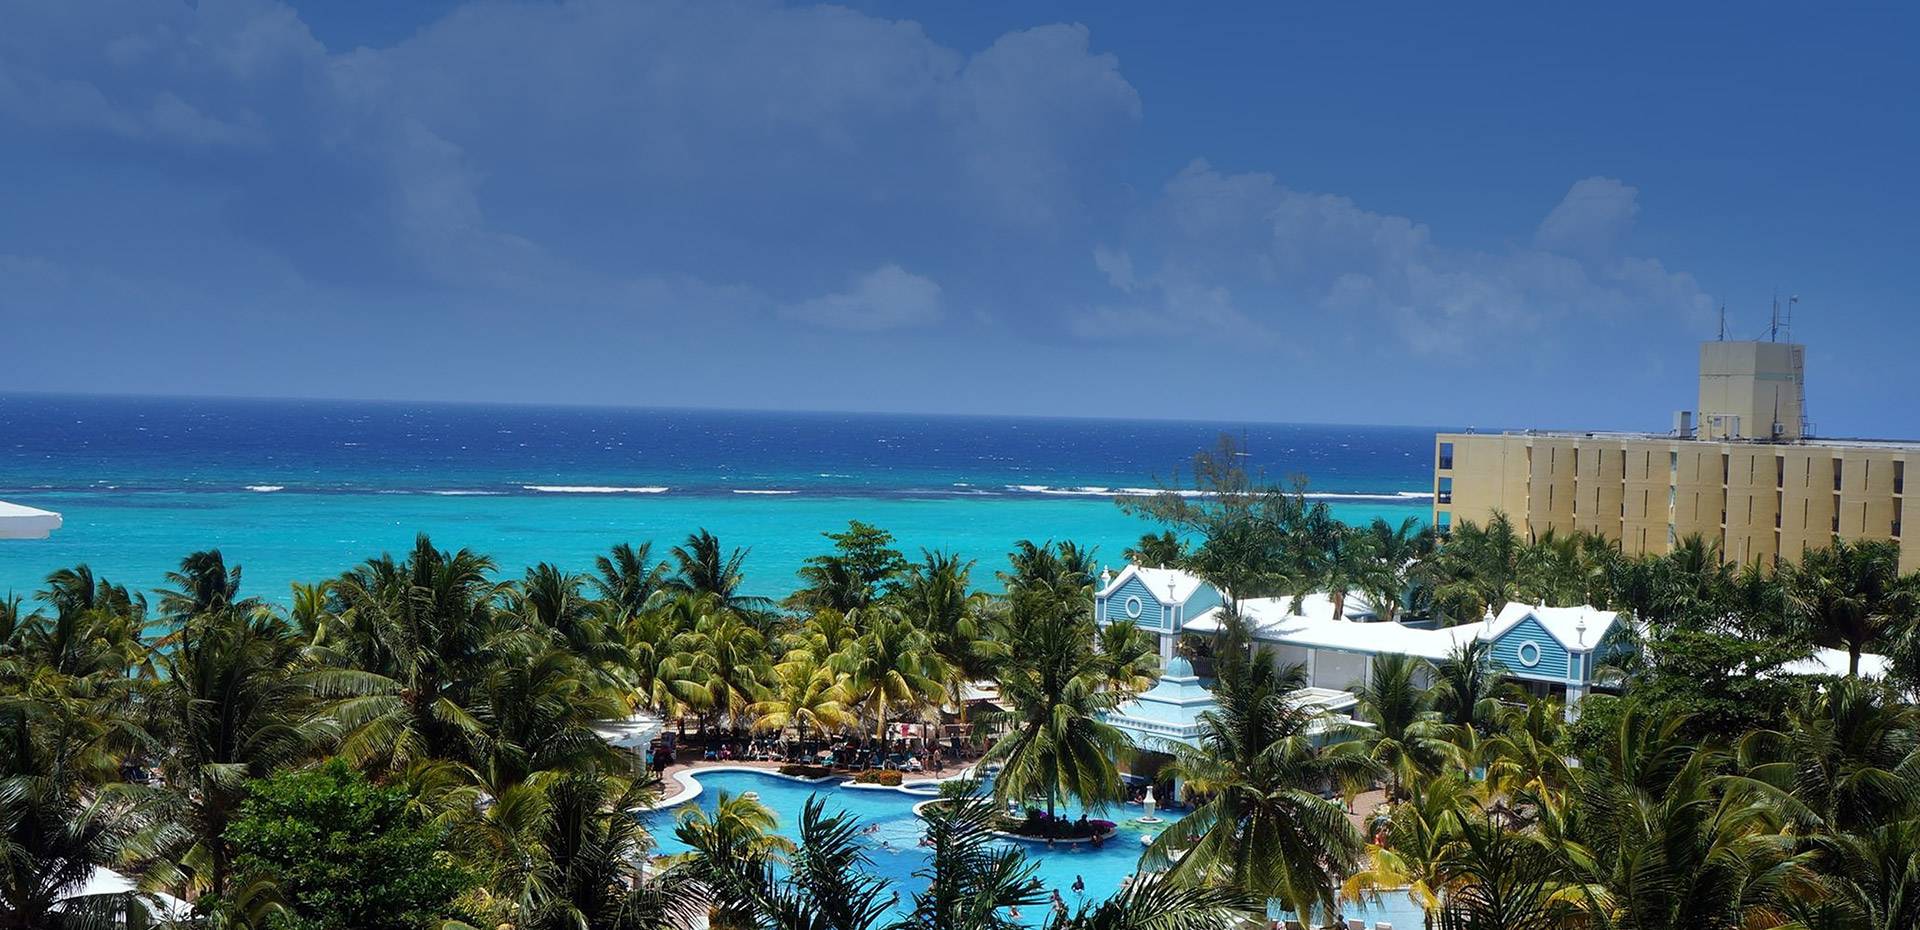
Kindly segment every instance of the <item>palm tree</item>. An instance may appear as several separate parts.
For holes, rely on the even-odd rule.
[[[247,608],[253,605],[238,598],[242,571],[239,565],[228,566],[218,549],[192,553],[183,559],[179,570],[167,572],[165,579],[177,589],[160,591],[161,613],[176,622],[233,607]]]
[[[696,614],[686,645],[691,653],[681,660],[704,691],[698,706],[702,711],[718,714],[728,725],[736,724],[747,715],[749,706],[761,697],[768,670],[764,634],[716,596],[707,594],[676,598],[676,607],[693,610]]]
[[[473,710],[486,670],[510,647],[527,648],[529,637],[495,606],[505,589],[487,577],[495,567],[492,559],[465,549],[452,552],[438,550],[423,533],[404,563],[384,554],[342,575],[333,588],[336,621],[317,657],[334,672],[321,680],[327,695],[343,698],[332,712],[350,731],[340,750],[351,760],[401,769],[417,759],[435,758],[474,761],[474,742],[482,727]]]
[[[1059,912],[1046,924],[1048,930],[1211,930],[1257,919],[1261,912],[1255,902],[1233,889],[1185,884],[1160,876],[1142,876],[1112,897],[1096,903],[1085,904],[1070,916]]]
[[[997,806],[981,795],[978,782],[958,781],[942,784],[942,801],[922,809],[926,825],[925,844],[932,852],[928,864],[914,874],[928,886],[915,896],[913,910],[895,930],[948,930],[952,928],[977,928],[981,930],[1012,930],[1020,924],[1001,912],[1040,903],[1043,887],[1035,876],[1038,865],[1029,861],[1020,848],[1000,843],[994,832],[999,816]]]
[[[148,880],[222,896],[227,892],[233,854],[222,835],[247,793],[246,781],[303,762],[332,736],[330,720],[313,714],[315,677],[301,669],[302,643],[290,624],[266,611],[246,613],[231,607],[190,619],[160,661],[161,671],[150,700],[165,787],[160,803],[166,815],[142,842],[150,858]]]
[[[949,675],[926,632],[884,606],[865,615],[864,632],[830,660],[832,669],[843,677],[843,687],[850,706],[861,708],[873,718],[876,738],[883,736],[891,713],[899,708],[915,713],[937,701],[945,692]]]
[[[652,542],[646,542],[636,546],[629,543],[616,544],[609,553],[595,558],[596,573],[588,581],[601,599],[613,603],[623,612],[630,615],[644,610],[654,595],[665,589],[670,573],[665,562],[652,558]]]
[[[1434,538],[1417,517],[1407,517],[1397,526],[1377,516],[1363,531],[1367,541],[1365,546],[1375,560],[1375,566],[1361,575],[1364,580],[1359,587],[1367,596],[1379,620],[1389,622],[1396,619],[1412,582],[1411,573],[1420,560],[1432,552]]]
[[[754,729],[778,733],[791,726],[797,730],[799,745],[805,751],[809,730],[825,733],[844,726],[854,719],[846,705],[844,690],[833,671],[806,649],[791,652],[785,660],[773,668],[773,677],[764,699],[750,706],[748,712],[755,718]]]
[[[750,550],[737,548],[726,552],[716,536],[703,528],[688,537],[685,543],[670,550],[670,555],[675,565],[675,573],[664,583],[667,591],[711,596],[729,609],[757,618],[771,610],[772,602],[765,598],[741,594],[739,589],[744,580],[743,565]]]
[[[1448,748],[1438,725],[1438,715],[1430,709],[1428,694],[1420,688],[1417,679],[1427,665],[1422,659],[1386,652],[1372,658],[1366,680],[1355,690],[1357,717],[1372,726],[1353,728],[1355,739],[1335,745],[1343,751],[1362,751],[1390,775],[1389,800],[1401,798],[1404,786],[1438,767]]]
[[[1849,657],[1849,676],[1858,676],[1860,656],[1867,646],[1883,639],[1897,625],[1910,622],[1917,612],[1916,584],[1903,583],[1899,575],[1899,544],[1884,540],[1848,541],[1835,537],[1829,549],[1807,551],[1799,563],[1782,569],[1783,583],[1790,618],[1811,642],[1847,649]]]
[[[754,926],[757,902],[747,877],[766,874],[766,866],[783,860],[795,850],[792,842],[774,833],[778,821],[774,813],[757,799],[720,792],[711,815],[699,808],[687,808],[676,819],[675,837],[690,850],[678,856],[678,866],[707,889],[713,905],[713,925],[722,928],[746,928]]]
[[[1815,834],[1807,841],[1819,856],[1823,894],[1788,897],[1781,910],[1811,930],[1906,930],[1920,925],[1920,820],[1908,819],[1855,832]]]
[[[1461,643],[1448,657],[1435,665],[1430,697],[1432,705],[1441,715],[1443,721],[1460,731],[1482,729],[1492,722],[1497,709],[1499,696],[1506,690],[1503,685],[1505,668],[1493,654],[1493,641],[1474,638]]]
[[[1364,842],[1340,803],[1323,797],[1320,792],[1365,784],[1380,772],[1376,763],[1359,754],[1327,752],[1312,746],[1311,727],[1319,717],[1295,702],[1290,695],[1305,682],[1299,665],[1280,671],[1264,653],[1254,662],[1219,681],[1216,691],[1217,709],[1202,714],[1198,749],[1175,744],[1172,770],[1202,802],[1191,813],[1161,832],[1142,859],[1149,866],[1171,865],[1170,876],[1183,881],[1217,882],[1262,899],[1278,899],[1303,917],[1321,909],[1332,916],[1342,879],[1354,869]]]
[[[1337,524],[1326,536],[1325,545],[1309,548],[1311,566],[1310,578],[1327,592],[1332,602],[1334,620],[1344,619],[1347,598],[1350,592],[1376,590],[1386,587],[1384,565],[1372,546],[1372,538],[1368,531]]]
[[[1441,870],[1449,845],[1456,839],[1471,808],[1466,781],[1457,772],[1412,784],[1406,800],[1393,804],[1383,835],[1368,846],[1364,866],[1349,875],[1342,887],[1342,898],[1351,902],[1377,900],[1386,892],[1404,893],[1424,913],[1424,925],[1431,930],[1438,916],[1447,884]]]
[[[985,593],[969,591],[973,562],[945,552],[924,552],[922,563],[912,565],[891,599],[900,615],[928,634],[933,649],[947,672],[947,701],[960,709],[963,721],[967,703],[962,698],[967,684],[991,677],[998,662],[1006,656],[1006,645],[986,635],[987,615],[992,601]]]
[[[1098,628],[1096,646],[1106,670],[1105,686],[1110,690],[1127,694],[1135,694],[1152,687],[1160,670],[1158,639],[1130,621],[1118,620]]]
[[[1785,809],[1803,832],[1849,832],[1880,826],[1920,812],[1920,712],[1877,684],[1849,678],[1803,694],[1800,703],[1788,711],[1785,731],[1753,731],[1740,740],[1740,756],[1749,776],[1784,794]]]
[[[1109,672],[1106,661],[1093,650],[1093,625],[1089,615],[1078,610],[1077,599],[1062,600],[1053,586],[1044,584],[1016,590],[1007,634],[1010,653],[1001,676],[1001,694],[1012,707],[993,721],[1007,726],[1006,734],[988,751],[985,761],[1004,764],[994,788],[1000,802],[1044,797],[1050,816],[1062,797],[1071,797],[1095,807],[1120,799],[1122,787],[1115,762],[1132,754],[1128,737],[1101,718],[1125,697],[1105,687]]]
[[[1456,525],[1432,558],[1422,561],[1422,572],[1433,585],[1436,602],[1448,606],[1450,614],[1470,621],[1487,612],[1497,613],[1520,594],[1522,553],[1526,545],[1504,513],[1495,512],[1484,527],[1465,520]]]
[[[1463,819],[1454,840],[1445,845],[1438,870],[1447,889],[1439,917],[1440,930],[1560,930],[1564,907],[1553,898],[1560,879],[1553,855],[1532,835],[1507,829],[1487,818],[1473,817]]]
[[[654,843],[630,811],[651,799],[649,787],[587,770],[551,777],[545,785],[510,790],[501,801],[513,808],[499,823],[511,824],[496,851],[507,854],[491,856],[490,890],[503,925],[530,930],[670,930],[693,925],[706,912],[705,890],[682,869],[643,870],[641,866]]]

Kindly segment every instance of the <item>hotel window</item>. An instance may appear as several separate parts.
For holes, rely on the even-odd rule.
[[[1439,453],[1439,468],[1444,470],[1453,468],[1454,444],[1450,442],[1444,442],[1440,444]]]
[[[1904,493],[1904,461],[1895,461],[1893,464],[1893,494],[1900,495]]]
[[[1901,536],[1901,523],[1900,519],[1896,517],[1891,521],[1891,535],[1896,539]]]
[[[1784,457],[1776,457],[1776,488],[1784,488],[1784,474],[1785,462]]]
[[[1730,480],[1730,455],[1722,454],[1722,482],[1723,486],[1729,484]]]
[[[1453,481],[1452,477],[1443,477],[1439,479],[1437,493],[1437,502],[1443,504],[1451,503],[1453,487]]]
[[[1834,459],[1832,463],[1833,477],[1833,490],[1837,492],[1841,491],[1842,487],[1843,461],[1839,459]]]

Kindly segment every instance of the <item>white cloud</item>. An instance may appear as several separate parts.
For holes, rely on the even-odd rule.
[[[847,290],[810,299],[782,308],[782,316],[830,328],[859,331],[889,330],[925,325],[937,321],[942,315],[941,287],[931,279],[910,273],[897,265],[889,264],[857,277]]]
[[[1285,332],[1291,341],[1372,340],[1383,336],[1420,353],[1456,352],[1473,345],[1514,345],[1539,338],[1548,327],[1648,317],[1695,323],[1712,304],[1690,276],[1669,272],[1655,259],[1616,256],[1611,253],[1637,211],[1634,189],[1609,178],[1580,181],[1541,225],[1537,246],[1491,251],[1445,247],[1427,225],[1404,216],[1367,210],[1345,196],[1292,190],[1264,173],[1228,174],[1198,160],[1169,180],[1133,255],[1153,255],[1154,272],[1137,275],[1130,260],[1126,287],[1111,276],[1112,253],[1096,254],[1096,264],[1120,290],[1158,296],[1149,313],[1172,325],[1236,326],[1257,346]],[[1109,309],[1085,312],[1072,330],[1083,336],[1108,329],[1120,319]],[[1197,301],[1193,294],[1233,295]]]
[[[1117,250],[1102,246],[1096,246],[1093,252],[1094,264],[1113,287],[1123,291],[1132,291],[1137,284],[1131,257],[1125,250]]]
[[[1602,257],[1611,254],[1616,244],[1630,231],[1638,212],[1637,189],[1612,178],[1592,177],[1574,183],[1564,198],[1541,223],[1534,236],[1534,242],[1539,248],[1588,257]]]

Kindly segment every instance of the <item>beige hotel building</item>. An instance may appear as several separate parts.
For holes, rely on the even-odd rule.
[[[1524,534],[1591,532],[1618,541],[1627,554],[1666,553],[1679,540],[1694,533],[1717,543],[1727,561],[1770,565],[1828,545],[1832,537],[1901,540],[1903,526],[1920,527],[1920,496],[1905,493],[1909,464],[1920,465],[1920,442],[1815,438],[1805,418],[1804,347],[1793,343],[1716,341],[1701,345],[1698,406],[1675,415],[1673,430],[1665,434],[1531,430],[1496,433],[1443,433],[1436,436],[1434,525],[1444,528],[1464,520],[1482,524],[1496,511],[1504,511]],[[1920,570],[1920,544],[1902,544],[1901,571]]]

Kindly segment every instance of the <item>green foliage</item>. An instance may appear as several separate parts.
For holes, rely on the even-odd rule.
[[[242,853],[234,864],[239,875],[271,881],[287,909],[273,924],[291,930],[414,930],[466,916],[455,902],[475,884],[475,877],[440,852],[446,832],[423,821],[404,789],[376,786],[338,759],[313,770],[283,773],[251,783],[237,818],[226,828],[225,839]]]

